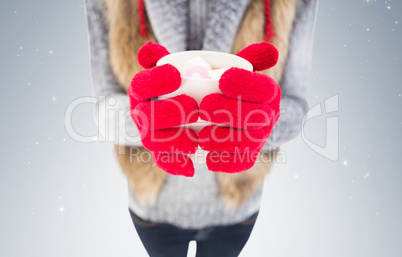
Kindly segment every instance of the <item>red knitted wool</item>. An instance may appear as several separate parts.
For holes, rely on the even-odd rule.
[[[271,18],[271,9],[270,0],[265,0],[264,3],[265,21],[265,35],[264,40],[266,41],[270,41],[275,34],[274,31],[274,27]]]
[[[209,126],[204,128],[198,133],[199,144],[202,149],[210,152],[207,156],[207,164],[210,171],[226,172],[230,173],[243,171],[251,168],[254,164],[257,156],[268,139],[273,128],[280,115],[279,107],[281,95],[281,90],[275,81],[266,75],[237,68],[231,68],[222,75],[219,81],[219,87],[223,94],[212,94],[205,96],[200,104],[200,119],[224,125],[229,127]],[[255,70],[263,70],[276,64],[278,56],[277,50],[270,43],[265,42],[258,44],[250,45],[238,54],[251,62]],[[242,136],[247,135],[253,135],[248,138]]]
[[[145,10],[144,1],[142,0],[138,0],[138,11],[140,26],[140,33],[143,38],[147,38],[148,37],[147,32],[147,27],[145,19]]]
[[[154,130],[167,128],[194,123],[198,120],[198,106],[196,101],[192,98],[183,94],[168,99],[142,102],[138,103],[135,108],[136,110],[132,113],[132,117],[140,129]]]
[[[141,140],[145,148],[151,151],[182,153],[187,154],[194,154],[198,147],[197,141],[193,140],[197,138],[197,136],[195,132],[189,129],[181,127],[182,128],[171,128],[160,130],[150,131],[141,135]],[[155,142],[159,142],[156,146]]]
[[[168,50],[166,48],[159,44],[154,43],[150,41],[146,42],[143,47],[141,47],[137,54],[137,58],[139,63],[143,68],[148,69],[153,67],[156,66],[157,61],[163,57],[169,54]]]
[[[223,74],[219,82],[219,86],[223,94],[210,94],[203,98],[198,111],[197,101],[186,95],[181,95],[163,100],[151,99],[175,91],[180,85],[181,81],[180,76],[176,68],[170,65],[154,67],[159,59],[169,53],[163,46],[149,42],[139,50],[138,59],[141,65],[148,69],[135,75],[128,91],[132,117],[140,132],[144,147],[151,151],[156,165],[170,174],[189,176],[194,176],[193,162],[184,154],[195,153],[198,143],[202,149],[210,151],[207,156],[207,166],[212,171],[233,173],[247,170],[253,166],[259,152],[263,147],[279,117],[281,91],[278,85],[266,75],[237,68],[230,69]],[[251,62],[255,70],[261,70],[271,67],[277,62],[278,53],[276,49],[267,42],[251,45],[240,52],[239,56],[245,58]],[[178,126],[196,122],[199,116],[204,120],[213,122],[230,127],[208,126],[202,129],[197,136],[193,131]]]
[[[181,84],[181,79],[179,71],[173,66],[169,64],[165,64],[167,65],[158,66],[145,70],[141,71],[134,76],[131,82],[131,85],[128,92],[129,95],[139,101],[145,101],[158,96],[167,94],[173,92],[179,88]]]
[[[205,96],[200,104],[200,118],[207,121],[224,125],[236,128],[254,130],[269,124],[271,119],[270,117],[272,110],[269,104],[263,105],[263,104],[241,101],[229,98],[221,94],[217,93],[216,94],[212,94]]]
[[[279,89],[276,82],[271,78],[263,74],[257,73],[251,73],[246,70],[238,68],[231,68],[224,73],[221,77],[219,83],[219,87],[222,92],[229,98],[238,99],[239,96],[241,96],[241,100],[250,102],[259,103],[270,103],[277,96]],[[252,85],[252,90],[248,87],[244,85]]]
[[[216,152],[211,152],[207,153],[206,162],[207,166],[209,170],[216,172],[235,173],[241,172],[252,168],[256,161],[258,156],[258,152],[256,151],[252,152],[240,153]]]
[[[163,46],[148,41],[139,51],[137,55],[139,62],[146,70],[140,72],[135,75],[128,90],[128,94],[130,101],[130,113],[140,133],[142,142],[144,147],[152,152],[154,160],[157,166],[170,174],[188,176],[194,176],[194,169],[192,161],[181,153],[190,154],[194,153],[198,147],[197,136],[194,131],[177,126],[196,122],[198,119],[198,106],[196,101],[192,98],[186,95],[182,95],[162,100],[155,100],[156,97],[170,93],[176,90],[180,87],[181,81],[180,74],[176,68],[169,64],[155,67],[158,60],[169,53]]]
[[[152,155],[156,165],[163,170],[168,173],[172,175],[180,175],[188,177],[193,177],[195,172],[192,160],[187,156],[180,154],[172,154],[164,152],[152,152]]]
[[[258,44],[253,44],[240,51],[237,55],[249,61],[253,65],[254,71],[262,71],[270,68],[276,65],[278,60],[279,54],[278,50],[271,44],[267,42],[262,42]]]
[[[256,130],[240,130],[228,127],[217,126],[215,125],[211,125],[204,128],[199,132],[198,137],[199,144],[202,149],[208,151],[216,151],[221,152],[226,151],[230,153],[243,153],[249,151],[255,151],[260,147],[261,143],[265,138],[265,131],[260,128]],[[215,140],[207,140],[212,136]]]
[[[214,161],[207,155],[207,163],[209,170],[214,171],[228,172],[228,173],[244,171],[252,167],[255,161],[254,155],[258,155],[265,143],[268,139],[274,126],[278,119],[280,114],[278,102],[281,96],[280,92],[270,104],[264,105],[266,110],[261,109],[260,111],[266,119],[262,122],[250,124],[250,120],[257,122],[251,118],[242,120],[254,111],[250,108],[247,112],[243,109],[239,112],[229,105],[225,105],[224,101],[237,101],[223,96],[219,99],[213,99],[216,101],[209,101],[207,97],[201,102],[200,109],[200,116],[203,120],[208,115],[212,117],[212,121],[216,123],[226,125],[231,127],[219,127],[214,130],[214,126],[209,126],[202,129],[198,135],[199,144],[202,149],[208,151],[215,152],[215,155],[219,153],[219,158]],[[217,118],[217,114],[213,115],[216,111],[230,114],[231,120],[226,114]],[[236,106],[244,106],[249,103],[239,101]],[[217,109],[211,108],[205,109],[205,106],[212,106]],[[235,116],[237,112],[241,115]],[[241,127],[242,125],[243,129],[235,129]],[[208,113],[205,117],[203,113]],[[206,102],[203,101],[207,98]]]

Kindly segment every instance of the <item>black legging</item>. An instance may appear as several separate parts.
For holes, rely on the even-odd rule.
[[[188,249],[189,242],[193,240],[197,242],[197,248],[196,257],[237,257],[240,253],[247,241],[253,228],[258,215],[258,211],[245,221],[237,224],[224,226],[216,226],[199,229],[182,229],[172,225],[163,223],[155,223],[143,220],[135,214],[129,209],[131,217],[138,234],[150,257],[186,257]]]

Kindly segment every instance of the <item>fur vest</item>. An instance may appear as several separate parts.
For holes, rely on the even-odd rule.
[[[110,64],[113,72],[120,85],[127,90],[133,76],[142,69],[137,60],[137,53],[141,46],[149,40],[157,42],[148,19],[147,20],[147,31],[149,38],[146,39],[140,36],[140,29],[137,0],[103,0],[107,11],[107,22],[109,29],[109,42]],[[166,173],[157,167],[153,161],[140,162],[135,158],[130,158],[130,153],[133,149],[127,146],[115,145],[116,158],[123,172],[127,177],[129,185],[139,203],[149,202],[151,204],[155,204],[160,190],[163,185]],[[259,161],[249,170],[237,174],[215,173],[220,189],[220,193],[224,194],[227,206],[232,205],[239,206],[258,188],[262,186],[265,177],[271,169],[279,149],[264,154],[264,161]],[[271,76],[279,85],[288,54],[289,42],[297,7],[298,0],[271,0],[271,15],[275,35],[270,42],[279,49],[279,59],[277,65],[264,73]],[[240,24],[238,30],[232,51],[235,54],[250,44],[262,42],[264,38],[264,27],[265,23],[264,8],[264,0],[251,0]],[[148,150],[140,147],[139,152]]]

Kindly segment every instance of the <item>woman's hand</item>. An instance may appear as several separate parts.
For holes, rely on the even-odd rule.
[[[212,125],[204,128],[198,134],[199,145],[203,150],[210,151],[207,156],[207,165],[209,170],[232,173],[247,170],[253,166],[259,153],[269,137],[273,128],[279,117],[280,113],[279,107],[281,95],[281,90],[275,81],[266,75],[255,72],[267,69],[275,65],[278,59],[278,52],[275,47],[267,42],[253,44],[241,51],[238,55],[250,61],[254,68],[253,72],[238,68],[231,68],[223,74],[219,82],[219,86],[223,94],[212,94],[205,97],[200,104],[200,118],[204,120],[225,126]]]
[[[194,176],[194,170],[193,164],[190,158],[184,154],[194,154],[198,146],[196,133],[189,129],[177,126],[194,123],[198,120],[198,106],[196,101],[185,94],[162,100],[154,100],[156,97],[170,93],[178,89],[181,84],[181,79],[179,71],[170,64],[159,66],[155,66],[158,60],[169,53],[166,48],[158,44],[148,42],[138,51],[138,61],[145,69],[134,76],[128,91],[130,102],[131,115],[140,133],[143,146],[147,149],[152,152],[154,160],[157,166],[169,173],[175,175]]]

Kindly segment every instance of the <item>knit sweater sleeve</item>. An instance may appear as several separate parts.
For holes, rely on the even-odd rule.
[[[297,10],[296,17],[291,35],[289,52],[280,86],[282,90],[281,109],[281,115],[264,149],[268,150],[270,146],[279,146],[288,141],[296,137],[301,131],[303,117],[308,112],[307,91],[310,81],[310,73],[312,61],[313,42],[317,8],[318,4],[318,0],[307,0],[305,1],[300,1]]]
[[[114,76],[110,66],[109,57],[109,53],[108,30],[106,22],[105,8],[100,0],[85,0],[85,4],[91,60],[91,67],[93,88],[93,92],[98,101],[95,107],[95,121],[98,127],[100,134],[105,138],[101,138],[100,141],[107,141],[123,145],[138,146],[142,145],[138,131],[134,123],[129,114],[130,105],[128,96],[123,88],[119,84]]]

